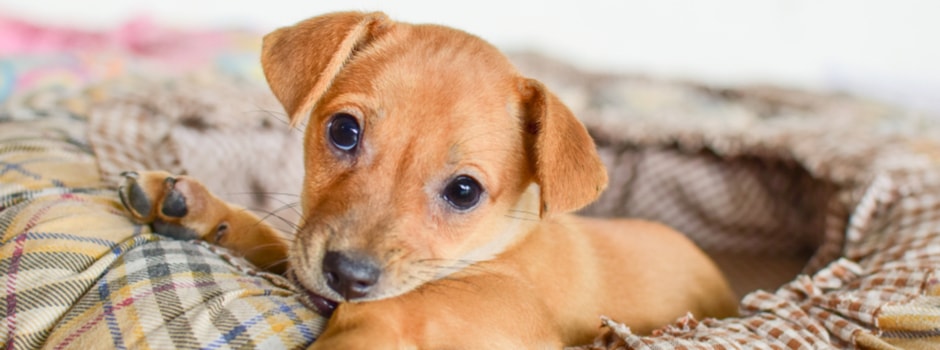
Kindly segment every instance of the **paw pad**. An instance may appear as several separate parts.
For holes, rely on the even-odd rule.
[[[185,198],[175,187],[176,181],[177,180],[171,177],[167,177],[164,182],[167,192],[162,204],[161,210],[162,214],[171,217],[181,218],[188,214],[188,209]]]

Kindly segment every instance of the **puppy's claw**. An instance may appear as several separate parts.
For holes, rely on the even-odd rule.
[[[176,179],[169,177],[164,182],[167,187],[167,192],[162,204],[161,211],[165,216],[180,218],[186,216],[188,213],[188,208],[186,204],[186,199],[175,187]]]
[[[124,184],[119,189],[119,196],[123,205],[139,218],[145,218],[149,216],[152,208],[150,199],[142,187],[137,183],[137,172],[125,172],[120,175],[125,177]]]

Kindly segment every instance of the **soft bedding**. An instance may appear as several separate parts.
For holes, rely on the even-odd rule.
[[[152,168],[189,173],[240,204],[289,221],[298,186],[299,132],[287,130],[281,113],[262,84],[256,62],[258,35],[238,31],[186,32],[139,24],[104,33],[79,32],[0,18],[0,49],[0,200],[0,314],[0,342],[7,348],[301,348],[315,340],[326,320],[304,305],[304,294],[283,277],[263,273],[224,250],[199,242],[173,240],[131,221],[121,208],[111,180],[118,170]],[[723,89],[692,84],[581,71],[530,53],[513,56],[522,70],[551,86],[588,125],[611,172],[611,189],[584,213],[601,216],[632,216],[661,220],[685,232],[718,260],[742,296],[740,319],[700,320],[690,315],[652,335],[637,336],[615,320],[604,319],[598,340],[584,348],[697,349],[938,348],[940,340],[940,158],[940,127],[937,118],[847,97],[765,88]],[[186,47],[209,48],[192,57]]]
[[[0,270],[4,284],[0,306],[4,316],[0,341],[8,348],[299,348],[313,340],[323,326],[323,318],[300,303],[298,290],[280,276],[268,275],[204,243],[175,241],[155,234],[147,227],[130,222],[113,190],[101,182],[94,155],[86,140],[87,121],[80,116],[59,111],[45,111],[32,106],[36,119],[0,121]]]

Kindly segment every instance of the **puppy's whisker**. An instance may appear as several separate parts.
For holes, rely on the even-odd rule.
[[[301,205],[300,202],[292,202],[290,203],[286,203],[281,206],[276,208],[268,213],[269,215],[273,215],[287,209],[292,209],[293,213],[298,215],[301,221],[304,220],[302,213],[297,208]],[[296,225],[295,226],[296,229]]]
[[[281,259],[274,261],[268,264],[265,264],[265,266],[257,266],[265,270],[269,270],[269,269],[282,264],[289,266],[288,263],[289,263],[289,259],[285,258],[286,259]]]
[[[525,221],[532,222],[537,222],[541,221],[540,219],[536,218],[520,217],[512,215],[504,215],[504,217],[509,218],[515,220]]]
[[[247,250],[247,253],[250,253],[265,249],[269,247],[274,247],[281,246],[281,244],[275,243],[270,243],[268,244],[264,244],[256,246],[253,247]]]
[[[264,222],[270,222],[270,218],[274,217],[274,218],[278,219],[277,221],[284,223],[292,229],[296,229],[301,226],[297,223],[288,219],[281,215],[276,211],[268,211],[264,209],[256,208],[244,208],[243,210],[249,211],[261,216],[256,223],[257,224]]]
[[[460,290],[470,292],[474,292],[480,289],[481,287],[470,279],[462,278],[454,278],[448,276],[437,280],[426,282],[426,286],[425,290],[429,291],[434,291],[438,293],[445,293],[449,290]]]
[[[278,231],[282,234],[283,239],[288,239],[292,241],[296,238],[296,233],[299,228],[297,229],[293,229],[289,232],[284,231],[279,229]]]
[[[292,208],[296,214],[301,215],[303,214],[296,208],[300,206],[300,202],[298,201],[289,202],[280,198],[273,196],[274,195],[282,195],[296,197],[300,197],[298,196],[284,193],[258,192],[254,193],[246,192],[245,194],[253,195],[262,194],[269,198],[274,200],[284,205],[275,209],[275,211],[279,211],[288,208]]]
[[[246,208],[242,209],[260,213],[264,213],[266,214],[257,221],[252,227],[257,227],[257,226],[267,222],[271,218],[275,218],[279,221],[285,224],[294,230],[299,229],[300,225],[277,214],[277,211],[269,212],[261,209],[253,208]]]
[[[262,219],[260,219],[250,226],[251,230],[265,224],[268,228],[277,232],[280,239],[286,244],[290,244],[294,242],[296,234],[295,233],[298,229],[299,226],[280,216],[279,216],[272,213]],[[287,226],[288,226],[289,230],[287,230],[279,225],[273,225],[267,224],[266,219],[271,216],[277,218]]]
[[[435,270],[430,272],[435,275],[439,275],[442,270],[454,270],[449,275],[459,271],[486,273],[491,271],[485,265],[486,261],[457,259],[423,259],[414,262],[414,264],[423,267],[431,267]]]
[[[266,114],[273,119],[285,125],[290,125],[289,119],[287,115],[281,112],[258,107],[257,109],[250,112],[261,113]],[[298,124],[298,128],[292,128],[291,131],[296,132],[303,133],[306,128],[306,122]]]
[[[283,196],[296,197],[300,197],[299,194],[283,192],[258,191],[246,191],[244,192],[226,192],[225,195],[264,195],[273,198],[277,198],[274,196]]]
[[[301,206],[301,202],[293,202],[289,203],[283,202],[281,203],[286,203],[281,207],[275,208],[274,212],[279,212],[286,209],[291,209],[293,213],[298,215],[299,216],[303,219],[303,214],[300,209],[297,209]]]
[[[263,113],[272,118],[276,120],[284,123],[288,123],[288,118],[286,114],[278,110],[267,109],[260,106],[255,105],[255,109],[246,111],[252,113]]]
[[[539,215],[537,212],[524,210],[514,209],[510,209],[509,212],[517,213],[521,214],[525,214],[537,216]]]

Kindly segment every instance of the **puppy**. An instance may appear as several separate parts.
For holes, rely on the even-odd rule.
[[[597,333],[601,314],[628,324],[634,332],[647,333],[689,312],[699,317],[734,316],[737,302],[717,267],[683,235],[659,224],[637,220],[596,220],[566,214],[593,202],[605,187],[608,178],[589,134],[567,108],[540,82],[522,76],[496,48],[472,35],[447,27],[394,22],[381,13],[346,12],[318,16],[265,36],[261,63],[270,86],[294,125],[305,124],[305,180],[301,190],[302,220],[290,244],[280,246],[276,232],[244,230],[254,217],[211,196],[192,179],[149,172],[130,177],[121,193],[128,208],[143,220],[153,220],[195,237],[204,237],[243,252],[262,267],[287,256],[293,278],[308,291],[314,305],[326,313],[338,303],[326,329],[312,349],[556,348],[590,342]],[[261,253],[233,242],[271,247]],[[194,215],[205,210],[220,212],[211,219]],[[181,215],[182,210],[157,210],[169,207],[193,207]],[[225,235],[216,232],[225,223]]]

